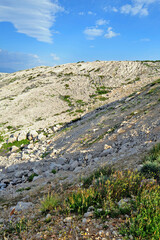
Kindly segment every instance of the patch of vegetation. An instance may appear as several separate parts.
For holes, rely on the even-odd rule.
[[[83,100],[79,99],[80,100],[76,100],[76,103],[81,106],[84,106],[86,104]]]
[[[100,86],[102,87],[97,87],[96,92],[99,96],[100,95],[106,94],[110,92],[111,91],[105,88],[107,87],[103,86]]]
[[[13,83],[14,82],[19,78],[15,77],[11,79],[9,79],[9,83]]]
[[[45,152],[41,155],[41,158],[44,158],[50,154],[51,153],[47,151]]]
[[[28,230],[30,227],[30,225],[26,218],[22,217],[18,222],[14,221],[9,221],[9,222],[3,233],[4,233],[4,235],[5,237],[5,234],[9,234],[14,233],[21,238],[21,232]]]
[[[42,121],[44,119],[41,117],[39,117],[34,120],[36,121]]]
[[[48,212],[48,211],[56,209],[56,208],[60,203],[60,199],[58,195],[54,194],[54,195],[50,193],[47,193],[49,194],[45,197],[44,198],[42,202],[41,200],[41,212],[44,213]]]
[[[32,182],[34,177],[39,175],[35,173],[34,173],[32,174],[28,177],[28,181],[31,182]]]
[[[54,168],[51,172],[51,173],[56,174],[57,172]]]
[[[81,109],[77,109],[75,112],[79,113],[83,113],[85,111]]]
[[[60,99],[68,103],[68,106],[73,106],[72,102],[71,101],[70,95],[60,95]]]
[[[102,68],[98,68],[93,72],[99,72],[101,69]]]
[[[31,187],[26,187],[28,188],[20,188],[17,190],[16,191],[16,192],[20,192],[27,191],[31,189]]]
[[[105,97],[99,97],[98,99],[101,101],[105,101],[109,99]]]
[[[4,152],[8,152],[12,146],[15,146],[19,148],[22,146],[20,145],[27,145],[31,142],[27,139],[19,141],[15,141],[12,143],[4,143],[1,148],[0,151],[1,152],[6,151]]]
[[[142,168],[141,169],[141,173],[147,178],[154,178],[158,180],[159,182],[160,180],[160,143],[158,143],[158,144],[154,146],[146,156],[143,161],[144,161],[144,164]]]
[[[65,88],[68,89],[69,89],[69,84],[65,84]]]
[[[3,134],[4,133],[0,132],[0,143],[5,141],[4,140]]]
[[[112,174],[114,173],[114,169],[113,169],[110,167],[104,166],[106,167],[99,168],[99,169],[94,171],[91,175],[82,179],[84,189],[85,188],[88,188],[92,183],[94,179],[94,181],[96,180],[102,177],[102,176],[104,177],[108,177]]]

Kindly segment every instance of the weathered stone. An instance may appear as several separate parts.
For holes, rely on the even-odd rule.
[[[33,203],[29,202],[18,202],[16,206],[12,207],[11,208],[12,211],[15,207],[15,211],[21,211],[25,210],[29,208],[32,208],[33,207]]]
[[[13,152],[15,152],[20,149],[16,146],[12,146],[10,151]]]
[[[58,164],[63,165],[67,162],[67,159],[62,157],[60,157],[57,162]]]
[[[77,166],[78,168],[78,161],[75,161],[71,164],[70,169],[72,172]]]
[[[104,150],[100,155],[101,157],[106,156],[109,154],[111,154],[113,152],[113,148],[111,148]]]
[[[88,212],[84,214],[84,218],[86,218],[93,217],[94,213],[95,212]]]
[[[23,131],[20,133],[19,134],[17,138],[17,141],[21,141],[26,139],[27,135],[28,134],[24,131]]]
[[[12,143],[16,141],[17,139],[18,138],[13,135],[11,135],[7,141],[7,143]]]
[[[41,133],[41,134],[38,135],[37,138],[39,141],[42,141],[46,139],[46,136]]]

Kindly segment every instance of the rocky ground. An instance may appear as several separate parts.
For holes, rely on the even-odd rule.
[[[96,62],[94,63],[84,63],[65,65],[54,68],[37,68],[32,70],[15,73],[16,80],[12,81],[7,86],[7,82],[11,75],[4,74],[1,83],[1,112],[3,119],[1,126],[4,135],[7,139],[6,148],[1,142],[0,157],[0,222],[3,224],[11,218],[10,213],[15,206],[16,212],[23,209],[23,215],[42,220],[38,210],[41,197],[51,189],[62,192],[69,186],[78,186],[81,178],[88,175],[100,166],[111,165],[118,169],[140,169],[143,156],[154,144],[160,141],[160,83],[158,79],[160,63],[122,62]],[[105,223],[86,215],[81,218],[74,215],[69,218],[55,215],[49,225],[52,229],[52,236],[45,238],[45,223],[43,231],[36,230],[32,238],[27,236],[23,239],[64,239],[62,228],[69,232],[74,231],[69,239],[123,239],[117,231],[117,227],[124,219],[107,219],[108,229],[104,230]],[[76,109],[75,98],[87,102],[86,114],[77,115],[76,118],[66,112],[61,115],[61,111],[69,108]],[[110,93],[102,93],[100,97],[107,97],[106,104],[95,109],[96,104],[100,105],[99,96],[89,97],[97,91],[90,82],[96,83],[95,87],[104,86],[99,90],[106,91],[106,87],[113,87]],[[50,97],[46,98],[47,94],[55,94],[55,86],[59,89],[60,95],[71,94],[74,85],[73,95],[69,98],[74,106],[68,106],[69,102],[63,100],[56,96],[52,104]],[[72,85],[71,89],[64,90],[60,88],[64,79],[72,70],[68,82]],[[34,89],[29,88],[30,82],[37,84],[40,78],[43,83]],[[48,119],[35,122],[35,118],[42,117],[42,110]],[[19,112],[21,104],[26,104],[25,114]],[[36,106],[31,96],[38,101],[42,100],[42,104]],[[13,219],[20,218],[21,211],[18,215],[11,214]],[[33,111],[32,120],[29,116],[29,108]],[[80,109],[86,109],[80,101],[81,105]],[[18,235],[9,239],[19,239]],[[11,101],[11,92],[15,93]],[[89,112],[89,107],[95,108]],[[78,75],[80,80],[75,82]],[[84,78],[83,74],[90,74]],[[47,106],[44,111],[43,104]],[[57,119],[55,111],[59,114]],[[101,79],[103,83],[97,83]],[[47,217],[43,217],[44,223]],[[62,101],[64,106],[59,105]],[[30,75],[31,79],[26,81]],[[8,111],[8,122],[6,117]],[[99,77],[102,74],[105,78]],[[64,124],[59,123],[69,121]],[[25,126],[19,128],[21,124]],[[18,141],[21,145],[16,145]]]

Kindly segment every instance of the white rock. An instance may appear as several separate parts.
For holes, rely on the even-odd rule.
[[[13,135],[11,135],[7,141],[7,143],[12,143],[16,141],[17,139],[18,138]]]
[[[38,140],[43,141],[46,139],[46,136],[41,133],[41,135],[40,133],[37,137]]]
[[[12,146],[11,148],[11,152],[15,152],[16,151],[20,149],[16,146]]]
[[[23,131],[20,133],[19,134],[17,138],[17,141],[21,141],[26,139],[27,135],[28,134],[24,131]]]

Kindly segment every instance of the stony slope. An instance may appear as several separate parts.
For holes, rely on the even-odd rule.
[[[17,148],[13,147],[7,151],[1,147],[0,152],[0,211],[0,223],[10,220],[10,206],[14,206],[18,203],[28,210],[25,214],[29,218],[30,216],[34,218],[39,208],[40,199],[39,198],[52,189],[60,189],[62,187],[78,184],[81,176],[87,176],[100,166],[111,165],[118,169],[126,169],[131,168],[136,169],[141,167],[143,155],[154,145],[160,141],[160,97],[159,62],[153,62],[145,63],[139,62],[97,62],[93,63],[78,63],[87,69],[94,64],[97,70],[101,66],[101,74],[106,71],[106,79],[109,79],[109,75],[113,70],[113,66],[119,66],[119,72],[115,78],[115,82],[107,80],[102,83],[98,79],[97,71],[93,73],[92,78],[98,85],[92,84],[88,79],[88,86],[85,76],[79,76],[82,82],[76,82],[76,77],[72,76],[69,82],[73,90],[62,88],[63,84],[57,80],[61,81],[62,76],[54,78],[56,82],[46,85],[47,80],[44,76],[44,86],[31,89],[24,91],[30,83],[22,77],[23,85],[16,87],[22,82],[17,80],[7,85],[10,74],[4,74],[1,83],[1,93],[4,99],[5,90],[9,99],[14,88],[14,100],[6,99],[2,100],[1,111],[3,117],[1,128],[6,131],[12,132],[16,136],[16,128],[20,125],[25,124],[18,131],[29,128],[36,129],[42,128],[38,136],[43,135],[42,138],[31,140],[30,144],[22,145]],[[30,118],[27,112],[32,107],[32,99],[29,100],[29,96],[38,98],[39,108],[39,114],[44,103],[51,105],[50,97],[46,98],[49,90],[54,95],[56,86],[60,91],[56,97],[57,101],[52,104],[59,106],[59,114],[63,109],[76,109],[76,99],[82,100],[88,104],[83,106],[80,100],[82,110],[88,107],[88,110],[79,116],[69,115],[70,112],[66,112],[56,116],[48,115],[47,120],[43,120],[35,121],[35,117],[42,118],[43,115],[34,115],[36,107],[33,112],[33,117],[30,123],[23,121]],[[14,103],[18,103],[17,99],[24,104],[23,99],[30,101],[30,105],[26,105],[25,115],[20,118],[19,105],[14,108]],[[56,129],[43,129],[54,124],[67,121],[69,122]],[[45,71],[51,68],[37,68],[29,71],[37,75],[40,69]],[[107,87],[112,87],[111,92],[97,95],[98,91],[106,91]],[[8,123],[4,122],[5,116],[4,112],[8,110]],[[55,68],[53,70],[63,69],[63,75],[65,71],[66,65]],[[61,96],[70,95],[69,101],[64,101]],[[100,97],[111,97],[104,101],[95,100]],[[32,239],[38,239],[38,229],[37,229]],[[76,64],[68,65],[77,71]],[[29,177],[38,174],[34,177],[32,182],[29,182]],[[57,226],[65,221],[62,216]],[[96,231],[101,230],[97,227],[101,223],[96,223]],[[79,93],[83,88],[84,98]],[[105,239],[114,239],[114,234],[112,234],[112,238],[108,237]],[[47,114],[47,107],[42,110]],[[40,100],[44,97],[44,101],[42,105]],[[38,95],[41,89],[43,96]],[[56,171],[56,174],[51,173],[52,169]],[[17,222],[20,215],[15,216]],[[122,74],[125,68],[127,69],[124,75]],[[33,78],[35,84],[39,81]],[[53,123],[48,121],[48,119],[53,119]],[[17,74],[24,74],[23,70]],[[79,83],[82,88],[77,88]],[[130,80],[125,81],[129,76]],[[7,108],[3,104],[8,104]],[[91,224],[94,231],[95,227]],[[60,104],[63,104],[60,110]],[[99,239],[102,239],[98,233]],[[123,239],[119,237],[115,239]],[[12,115],[14,111],[14,118]]]
[[[106,103],[112,102],[128,95],[150,82],[160,77],[160,62],[113,62],[100,62],[92,62],[68,64],[54,67],[39,67],[10,74],[0,74],[0,125],[2,128],[17,129],[37,129],[56,125],[60,123],[65,123],[86,113]]]

